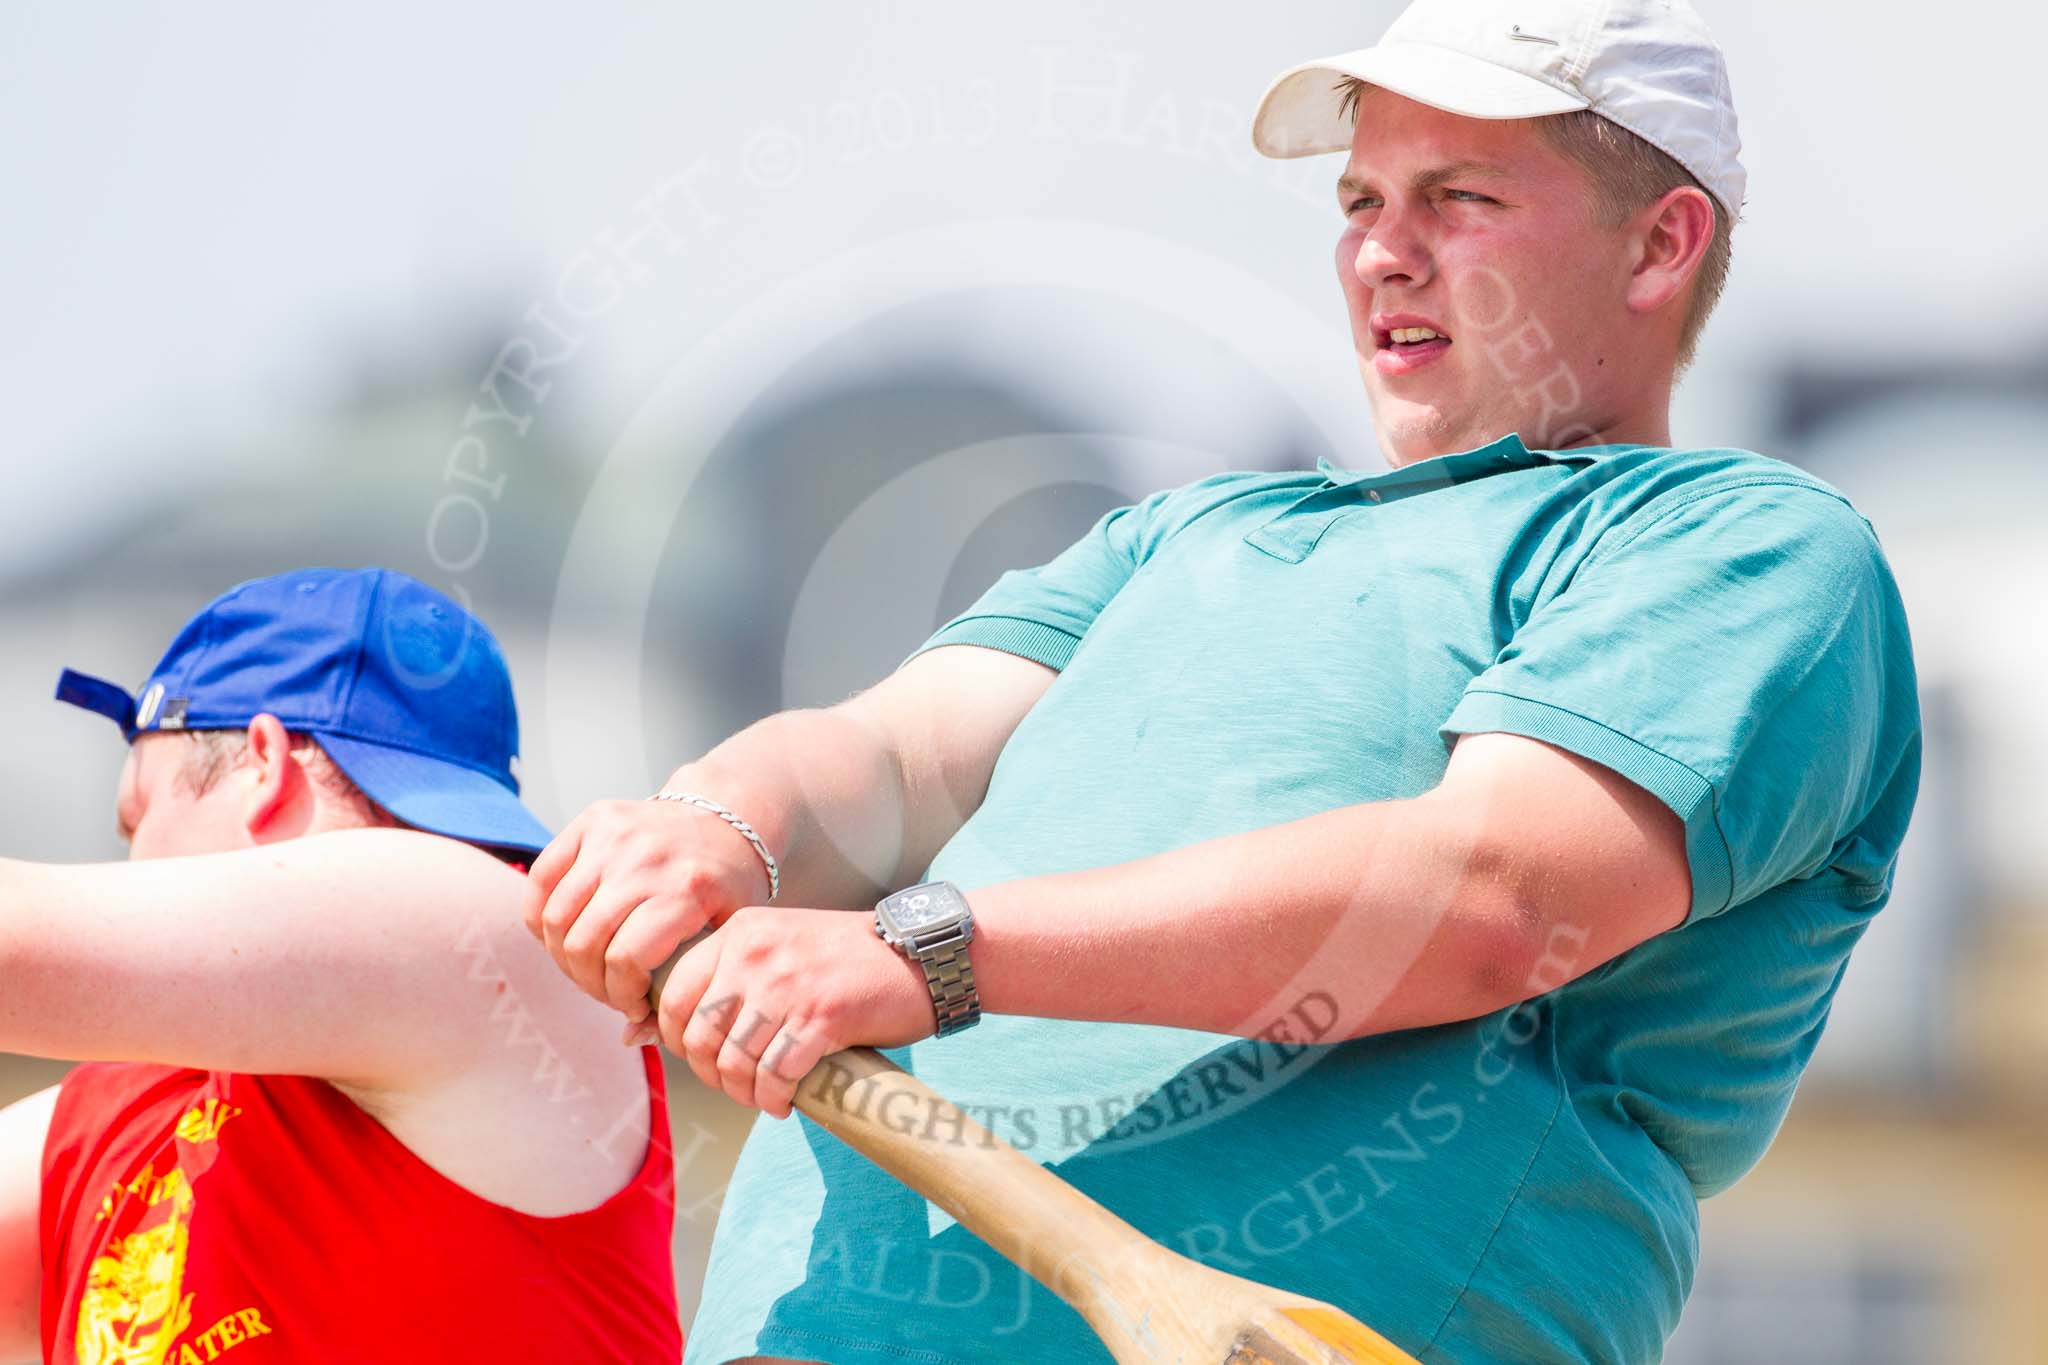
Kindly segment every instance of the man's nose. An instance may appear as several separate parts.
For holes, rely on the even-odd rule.
[[[1427,283],[1431,272],[1430,257],[1425,245],[1406,220],[1383,210],[1372,227],[1361,237],[1352,268],[1362,284],[1375,291],[1390,283],[1418,287]]]

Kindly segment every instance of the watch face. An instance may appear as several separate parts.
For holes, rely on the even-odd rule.
[[[913,933],[954,918],[959,908],[955,897],[943,888],[919,887],[890,898],[888,902],[888,916],[899,932]]]

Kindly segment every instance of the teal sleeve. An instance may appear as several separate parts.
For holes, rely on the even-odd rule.
[[[1917,780],[1918,714],[1903,608],[1873,533],[1855,510],[1825,490],[1790,484],[1753,484],[1686,495],[1612,529],[1559,590],[1538,602],[1493,662],[1471,682],[1442,729],[1445,735],[1492,731],[1524,734],[1601,763],[1656,795],[1684,821],[1693,886],[1689,921],[1714,915],[1778,885],[1831,871],[1869,899],[1885,888]]]
[[[1029,658],[1057,670],[1064,668],[1097,616],[1150,554],[1160,534],[1158,513],[1177,490],[1165,490],[1105,514],[1084,536],[1044,566],[1006,572],[966,611],[947,623],[903,661],[941,645],[970,644],[994,648]]]

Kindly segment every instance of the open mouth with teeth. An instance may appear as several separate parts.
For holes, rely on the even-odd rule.
[[[1408,326],[1376,330],[1378,352],[1374,358],[1376,368],[1386,375],[1406,374],[1435,359],[1448,350],[1453,342],[1449,336],[1427,326]]]
[[[1397,349],[1415,348],[1439,341],[1448,346],[1451,338],[1428,327],[1406,327],[1383,330],[1380,335],[1380,343],[1383,348],[1391,347]]]

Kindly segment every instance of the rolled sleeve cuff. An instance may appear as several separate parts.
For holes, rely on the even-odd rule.
[[[1653,794],[1684,822],[1692,895],[1687,924],[1726,910],[1733,890],[1730,849],[1715,819],[1713,786],[1690,768],[1598,722],[1561,707],[1500,692],[1468,690],[1438,731],[1445,737],[1475,733],[1511,733],[1545,742],[1608,768]]]
[[[1064,669],[1080,643],[1079,636],[1036,620],[1014,616],[978,615],[960,618],[948,623],[902,662],[906,663],[928,650],[947,645],[973,645],[1000,650],[1038,662],[1057,671]]]

